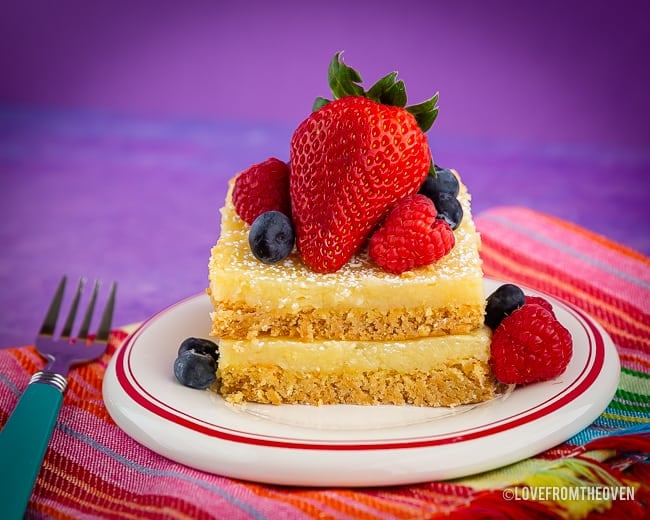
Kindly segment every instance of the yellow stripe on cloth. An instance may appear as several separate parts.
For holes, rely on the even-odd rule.
[[[608,510],[612,504],[611,493],[596,493],[597,490],[605,488],[609,490],[634,494],[635,490],[626,482],[617,478],[599,463],[609,459],[615,452],[608,450],[593,450],[576,457],[571,457],[553,461],[537,458],[530,459],[502,468],[466,478],[457,479],[449,482],[459,485],[467,486],[476,490],[493,491],[500,492],[505,502],[538,501],[563,518],[576,519],[584,518],[592,512]]]

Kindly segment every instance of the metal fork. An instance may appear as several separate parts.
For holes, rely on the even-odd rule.
[[[33,375],[9,419],[0,433],[0,506],[3,510],[2,518],[22,518],[26,509],[59,413],[68,382],[66,376],[72,366],[93,361],[105,353],[115,305],[116,283],[111,284],[110,293],[96,335],[88,336],[99,289],[99,281],[95,282],[85,315],[76,337],[71,335],[86,279],[80,279],[66,320],[59,337],[55,339],[55,330],[67,279],[64,275],[59,284],[35,343],[38,353],[49,361],[45,368]]]

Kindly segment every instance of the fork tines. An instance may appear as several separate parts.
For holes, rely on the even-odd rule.
[[[62,303],[68,276],[62,276],[39,333],[40,336],[54,336],[55,328]],[[116,281],[111,284],[108,300],[105,308],[94,340],[100,342],[106,342],[110,332],[115,303]],[[59,337],[70,339],[81,297],[87,280],[80,277],[65,323]],[[76,339],[87,340],[101,282],[95,280],[89,303],[80,328]]]

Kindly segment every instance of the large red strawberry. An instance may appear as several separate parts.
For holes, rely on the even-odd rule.
[[[437,96],[419,105],[405,108],[406,98],[403,82],[396,80],[396,72],[381,79],[366,92],[358,84],[361,80],[358,73],[341,62],[338,53],[331,62],[329,73],[330,85],[336,99],[330,102],[321,98],[317,99],[315,110],[297,129],[292,137],[290,151],[290,192],[297,247],[306,265],[316,272],[334,272],[343,266],[359,248],[389,208],[397,201],[419,189],[433,163],[425,132],[432,124],[437,113]]]

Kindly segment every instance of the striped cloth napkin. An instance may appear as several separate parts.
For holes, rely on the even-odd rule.
[[[485,275],[518,283],[565,300],[591,314],[609,333],[618,349],[622,370],[619,388],[609,406],[592,425],[557,447],[514,465],[458,480],[379,488],[293,488],[244,482],[198,471],[171,461],[138,444],[116,426],[102,401],[102,380],[108,362],[128,333],[123,330],[115,330],[107,354],[98,362],[73,370],[63,407],[27,512],[29,518],[101,518],[354,519],[417,519],[445,517],[453,512],[454,518],[629,518],[650,517],[650,315],[650,259],[566,222],[522,208],[505,207],[491,210],[475,218],[483,239],[482,253]],[[45,365],[32,346],[0,350],[0,424],[4,424],[33,373]],[[584,501],[555,499],[508,501],[506,491],[516,493],[542,486],[605,486],[623,486],[634,490],[634,500],[609,500],[606,496]]]

